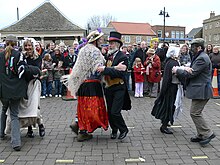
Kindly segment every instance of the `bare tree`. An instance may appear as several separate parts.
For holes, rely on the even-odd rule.
[[[97,27],[101,27],[101,23],[102,25],[100,17],[101,16],[95,15],[91,17],[90,17],[88,21],[87,22],[88,29],[90,27],[92,29],[96,29]]]
[[[107,27],[107,26],[110,21],[114,21],[117,19],[109,14],[107,14],[102,16],[96,15],[95,15],[89,18],[87,22],[86,29],[95,29],[99,27]]]
[[[103,15],[102,18],[102,26],[104,27],[108,27],[106,26],[110,23],[109,22],[113,21],[117,21],[115,20],[117,19],[109,14],[105,14],[107,15]]]

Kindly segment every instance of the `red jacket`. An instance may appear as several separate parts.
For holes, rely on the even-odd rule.
[[[145,67],[144,69],[143,65],[137,65],[139,66],[136,65],[133,67],[134,71],[134,75],[135,81],[136,83],[143,82],[144,82],[144,81]]]
[[[161,78],[161,64],[160,59],[156,54],[153,59],[153,62],[151,62],[152,66],[153,67],[149,68],[149,75],[147,75],[147,80],[152,83],[155,83],[160,82]],[[147,57],[145,62],[144,63],[145,66],[147,67],[149,63],[150,57]]]

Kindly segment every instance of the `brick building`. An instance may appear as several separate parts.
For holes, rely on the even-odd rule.
[[[152,38],[156,37],[156,36],[155,32],[151,29],[151,25],[148,23],[142,23],[124,22],[110,22],[107,27],[115,29],[115,31],[120,32],[122,35],[122,41],[124,45],[127,45],[135,43],[139,43],[142,41],[146,41],[148,44],[149,45]]]
[[[175,42],[181,43],[185,43],[185,40],[187,40],[185,37],[185,27],[181,26],[165,26],[165,37],[165,41],[172,43],[177,43]],[[164,26],[162,25],[156,25],[152,26],[153,31],[156,33],[156,37],[160,39],[161,41],[163,40],[164,32],[163,28]]]
[[[210,18],[203,20],[203,37],[205,41],[206,46],[207,44],[220,45],[220,15],[215,16],[215,12],[211,12],[210,14]]]

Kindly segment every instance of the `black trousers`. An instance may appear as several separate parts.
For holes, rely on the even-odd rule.
[[[121,84],[123,85],[115,85],[111,87],[105,89],[105,94],[107,105],[109,121],[113,133],[117,133],[118,129],[121,132],[123,132],[127,130],[128,129],[126,125],[122,115],[121,112],[124,102],[124,97],[126,88],[125,84]]]

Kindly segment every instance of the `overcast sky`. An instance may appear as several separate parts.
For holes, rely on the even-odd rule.
[[[220,15],[220,11],[219,8],[220,4],[220,0],[135,0],[109,0],[105,1],[101,0],[50,0],[69,20],[85,29],[87,21],[91,16],[97,15],[101,15],[100,16],[108,14],[116,18],[117,21],[124,22],[128,22],[149,23],[152,25],[163,25],[163,16],[159,15],[160,11],[165,7],[170,16],[169,18],[166,18],[166,25],[175,26],[186,26],[186,33],[188,33],[192,28],[201,27],[204,19],[209,18],[210,12],[214,10],[216,15]],[[17,21],[17,6],[19,9],[20,19],[36,8],[46,0],[7,0],[0,3],[0,29],[13,23]]]

